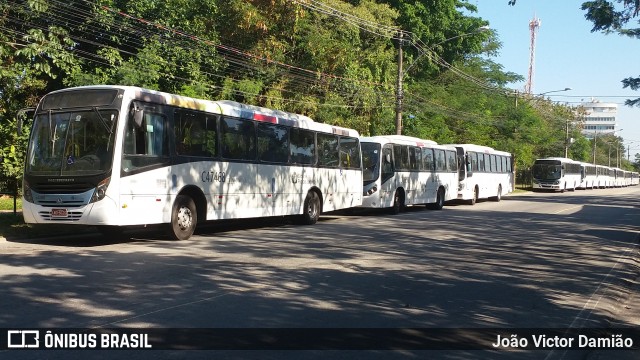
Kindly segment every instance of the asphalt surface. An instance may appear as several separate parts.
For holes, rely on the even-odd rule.
[[[44,239],[10,238],[0,242],[0,296],[4,310],[0,316],[0,328],[79,329],[208,329],[231,328],[243,330],[237,337],[221,337],[231,344],[256,329],[288,329],[284,335],[265,332],[257,336],[287,336],[309,342],[311,347],[337,348],[341,350],[277,351],[258,346],[256,350],[179,351],[173,350],[0,351],[0,357],[10,359],[88,357],[168,358],[269,358],[280,359],[317,358],[568,359],[638,359],[638,351],[539,349],[511,349],[489,350],[471,329],[532,329],[541,333],[552,328],[568,332],[596,328],[640,328],[639,279],[640,187],[547,194],[533,193],[507,197],[501,202],[480,202],[474,206],[450,204],[440,212],[414,208],[394,217],[378,211],[325,215],[316,226],[296,226],[286,219],[226,222],[200,227],[189,241],[174,242],[158,231],[129,232],[124,239],[107,239],[92,233]],[[439,337],[449,329],[456,329],[480,350],[456,349],[456,344],[436,350],[422,350],[406,342],[417,334],[397,333],[363,333],[363,329],[412,329],[427,329],[425,336]],[[360,337],[369,336],[363,346],[379,350],[356,349]],[[392,340],[393,351],[380,345]],[[351,335],[351,345],[339,341]]]

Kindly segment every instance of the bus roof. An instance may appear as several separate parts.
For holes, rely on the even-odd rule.
[[[581,163],[579,162],[569,158],[559,157],[546,157],[548,158],[544,158],[536,159],[534,163],[540,160],[553,160],[562,162],[573,163]]]
[[[110,85],[92,85],[62,89],[50,93],[58,93],[66,91],[83,90],[118,89],[124,91],[125,98],[169,105],[189,109],[218,114],[231,116],[276,124],[280,124],[312,130],[348,136],[358,137],[359,133],[355,130],[333,125],[315,122],[308,116],[226,100],[215,101],[199,99],[132,86]]]
[[[431,140],[421,139],[420,138],[401,135],[376,135],[378,136],[364,137],[361,138],[361,142],[373,142],[383,144],[392,143],[396,144],[411,145],[422,147],[429,145],[437,145],[437,142]]]
[[[507,152],[494,149],[494,148],[486,146],[473,144],[448,144],[446,145],[458,148],[462,148],[464,152],[469,151],[480,152],[490,154],[500,155],[511,156],[511,154]]]

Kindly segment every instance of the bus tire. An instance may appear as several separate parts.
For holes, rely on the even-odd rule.
[[[502,189],[501,185],[499,185],[496,196],[495,196],[490,199],[497,202],[500,202],[501,200],[502,193]]]
[[[303,212],[300,218],[301,224],[306,225],[311,225],[315,224],[318,220],[320,215],[321,209],[321,203],[320,199],[318,195],[315,191],[309,191],[305,199],[304,204]]]
[[[444,188],[440,187],[437,192],[436,202],[435,203],[427,204],[427,207],[432,210],[441,210],[444,206],[445,193]]]
[[[404,206],[404,199],[399,190],[396,190],[394,194],[394,201],[391,208],[390,209],[390,214],[395,215],[399,214]]]
[[[193,235],[197,222],[197,212],[195,203],[191,197],[184,195],[178,195],[172,207],[171,224],[171,237],[176,240],[187,240]]]
[[[478,199],[479,191],[477,186],[475,186],[474,189],[473,195],[471,199],[469,201],[468,199],[468,204],[471,205],[475,205]]]

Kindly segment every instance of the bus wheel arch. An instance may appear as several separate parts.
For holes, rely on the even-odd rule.
[[[173,239],[178,240],[188,240],[193,234],[200,218],[206,218],[206,200],[200,189],[193,187],[187,187],[180,192],[176,197],[172,206],[170,224],[170,234]]]
[[[493,197],[493,200],[497,202],[500,202],[502,198],[502,188],[501,184],[499,184],[496,195],[497,196]]]
[[[442,186],[440,186],[437,191],[436,197],[436,201],[435,203],[427,204],[427,208],[433,210],[441,210],[444,206],[445,199],[446,195],[446,189]]]
[[[400,213],[404,206],[405,202],[405,193],[403,188],[399,186],[395,191],[392,205],[390,209],[390,213],[393,215]]]

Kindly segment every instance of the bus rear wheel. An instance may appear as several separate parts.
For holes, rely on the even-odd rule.
[[[496,196],[493,199],[494,201],[499,202],[501,201],[502,193],[502,189],[501,185],[499,185]]]
[[[178,195],[172,207],[171,224],[171,235],[174,240],[187,240],[193,235],[197,222],[197,212],[195,203],[191,197],[184,195]]]
[[[315,224],[318,220],[320,215],[321,209],[321,203],[320,199],[318,195],[315,191],[309,191],[305,199],[304,204],[303,213],[301,216],[301,223],[305,225],[311,225]]]
[[[433,210],[441,210],[444,206],[444,202],[445,192],[443,188],[439,188],[437,192],[436,202],[435,203],[427,204],[427,208]]]

